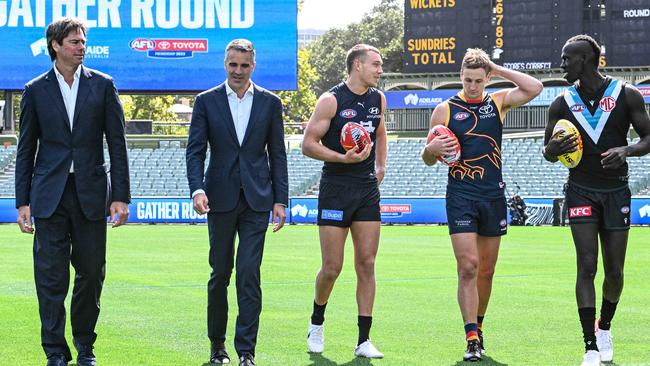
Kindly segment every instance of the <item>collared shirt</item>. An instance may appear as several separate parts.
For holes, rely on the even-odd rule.
[[[250,116],[252,107],[254,89],[252,81],[249,87],[244,94],[243,98],[240,99],[234,90],[229,85],[227,80],[224,82],[229,106],[236,131],[240,147],[243,141]],[[205,193],[203,189],[198,189],[191,193],[192,198],[200,193]]]
[[[243,141],[250,117],[253,100],[254,88],[252,80],[249,87],[244,94],[243,98],[239,98],[236,93],[228,84],[227,79],[225,83],[226,92],[231,113],[240,146]],[[191,193],[191,197],[193,198],[200,193],[205,193],[204,189],[198,189]],[[285,207],[287,205],[280,203],[276,203]]]
[[[225,83],[226,92],[231,113],[240,146],[242,145],[250,117],[252,107],[254,90],[253,83],[251,82],[248,89],[245,91],[244,96],[240,99],[235,91],[229,86],[227,80]]]
[[[72,86],[68,85],[63,76],[56,67],[56,63],[55,61],[53,67],[56,76],[69,120],[70,127],[71,131],[73,127],[73,121],[79,85],[80,76],[81,70],[81,65],[75,70]],[[72,163],[70,169],[70,173],[74,173],[74,163]]]

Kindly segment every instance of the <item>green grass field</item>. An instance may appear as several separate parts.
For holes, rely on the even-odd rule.
[[[446,226],[384,226],[377,262],[377,294],[371,338],[386,357],[381,360],[358,360],[352,355],[357,333],[354,274],[351,241],[347,246],[347,260],[329,303],[326,319],[326,350],[321,356],[306,353],[305,335],[313,298],[313,281],[320,264],[316,226],[289,226],[278,233],[268,235],[262,273],[264,300],[256,358],[261,366],[340,365],[463,365],[464,332],[456,300],[455,265]],[[97,328],[96,354],[100,365],[203,365],[209,358],[209,343],[206,336],[206,283],[209,275],[207,229],[204,225],[133,225],[109,231],[107,275],[102,300],[102,310]],[[488,357],[481,365],[575,365],[580,364],[583,346],[574,295],[575,256],[568,228],[541,227],[529,228],[513,227],[503,240],[491,303],[484,325]],[[20,234],[16,225],[1,225],[0,233],[0,365],[45,365],[44,357],[40,346],[38,310],[33,281],[31,236]],[[626,286],[613,326],[616,365],[650,365],[650,346],[647,329],[650,318],[650,282],[648,277],[650,228],[632,228],[626,265]],[[230,295],[231,304],[228,349],[234,355],[232,340],[236,307],[233,278]],[[68,342],[72,338],[68,324]]]

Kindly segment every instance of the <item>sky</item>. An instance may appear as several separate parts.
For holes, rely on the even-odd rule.
[[[370,11],[381,0],[304,0],[303,9],[298,14],[298,29],[314,29],[327,30],[333,28],[341,28],[350,23],[359,22],[364,14]]]

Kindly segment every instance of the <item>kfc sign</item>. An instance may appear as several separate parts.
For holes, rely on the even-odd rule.
[[[587,217],[592,215],[592,206],[582,206],[578,207],[570,207],[569,210],[569,218],[583,217]]]

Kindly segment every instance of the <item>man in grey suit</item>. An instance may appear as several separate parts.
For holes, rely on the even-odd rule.
[[[187,174],[195,211],[200,214],[207,213],[210,246],[209,259],[212,270],[208,284],[208,336],[211,342],[210,364],[230,363],[225,344],[228,310],[227,291],[234,263],[235,235],[239,238],[236,262],[236,282],[239,311],[236,323],[235,346],[241,366],[253,366],[261,306],[260,269],[265,237],[269,221],[269,212],[272,211],[273,233],[281,229],[286,217],[285,209],[288,202],[288,178],[281,101],[276,95],[252,83],[250,77],[255,67],[255,49],[249,40],[237,39],[227,44],[224,64],[227,74],[227,81],[196,96],[186,154]],[[207,145],[210,145],[210,161],[204,175]]]
[[[64,301],[68,291],[70,262],[75,269],[75,276],[71,307],[71,321],[74,344],[78,351],[77,366],[87,366],[97,364],[92,348],[97,336],[94,331],[100,308],[100,298],[105,272],[106,232],[106,218],[109,214],[114,227],[124,224],[128,218],[128,205],[130,198],[128,163],[124,127],[124,116],[115,86],[109,76],[83,66],[87,28],[77,19],[65,18],[49,24],[46,33],[49,54],[54,64],[51,70],[26,84],[21,102],[20,133],[16,163],[16,206],[18,210],[17,221],[22,233],[34,233],[34,271],[41,323],[41,343],[48,359],[47,366],[65,366],[72,358],[64,333],[66,314]],[[111,164],[110,179],[104,159],[103,140],[104,136],[108,145]],[[36,219],[32,227],[32,215]]]

